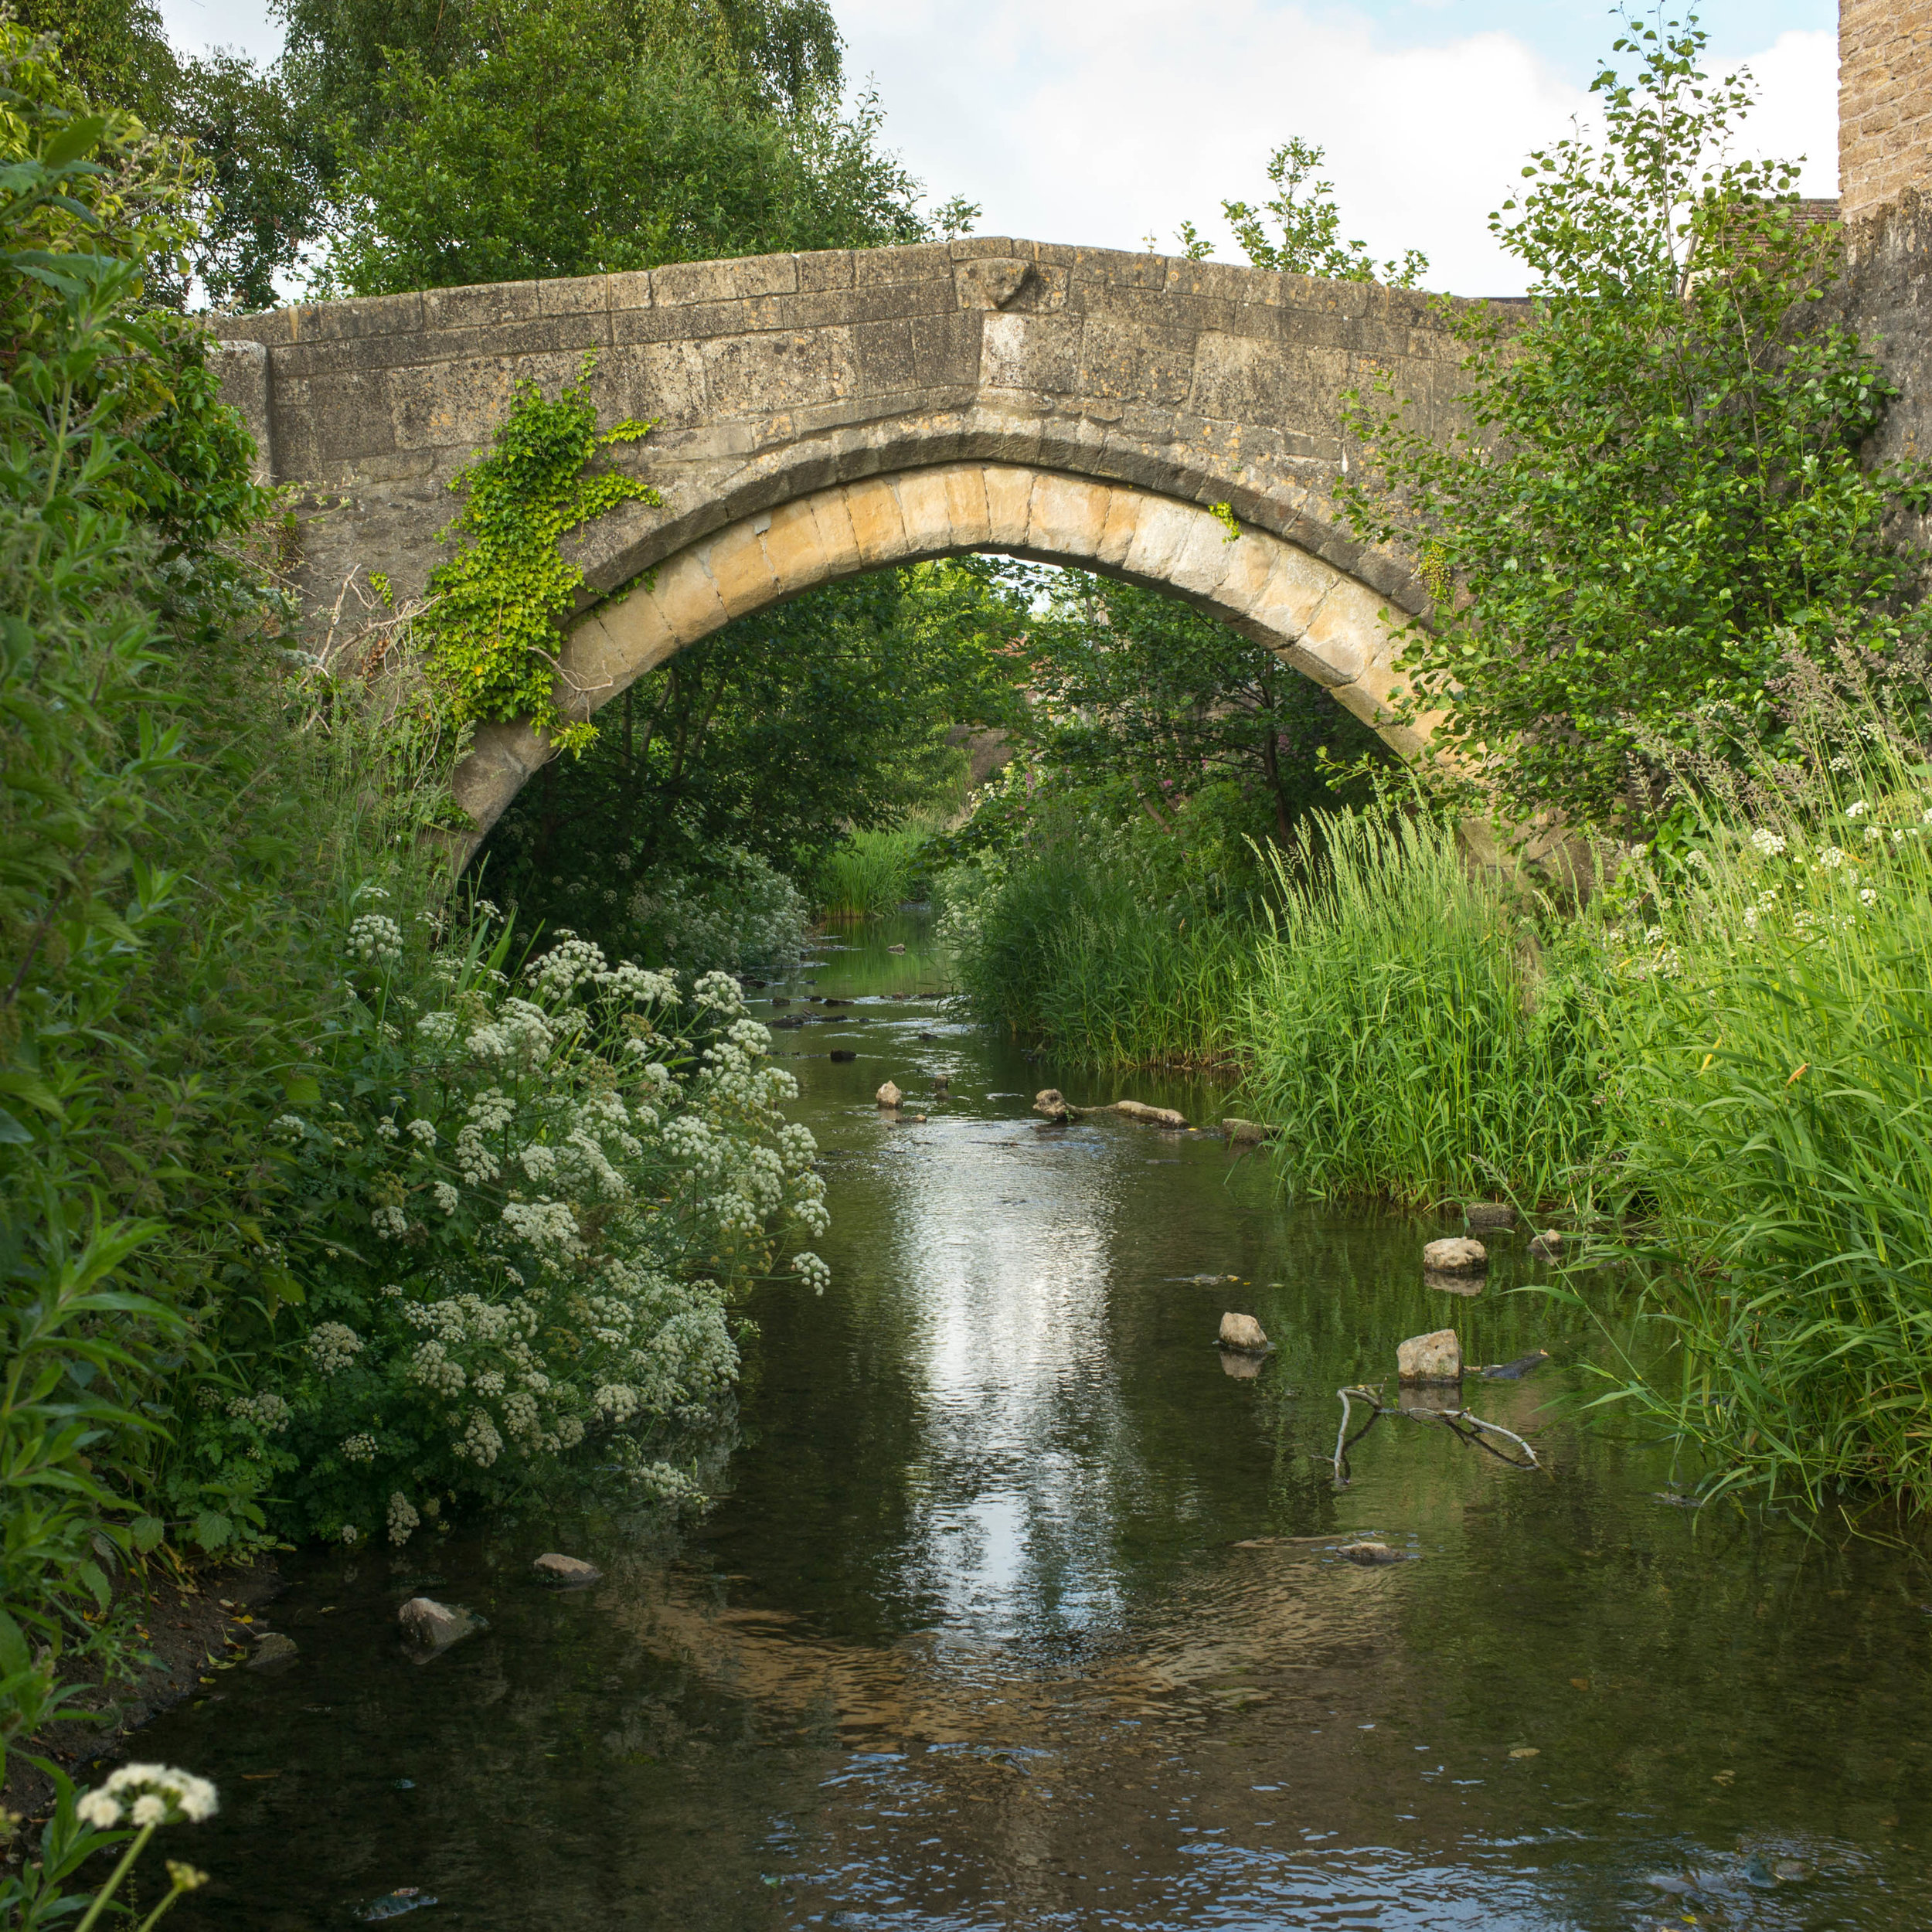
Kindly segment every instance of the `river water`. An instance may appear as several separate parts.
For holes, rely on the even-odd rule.
[[[1579,1422],[1570,1403],[1624,1337],[1606,1277],[1604,1328],[1521,1287],[1547,1278],[1509,1236],[1478,1296],[1425,1287],[1417,1256],[1441,1220],[1283,1205],[1261,1158],[1107,1117],[1038,1132],[1030,1096],[1051,1083],[1077,1100],[1131,1094],[1217,1121],[1224,1097],[1186,1082],[1096,1083],[981,1036],[947,1016],[924,927],[883,921],[826,950],[766,1018],[827,1015],[775,1039],[798,1074],[830,1185],[832,1287],[762,1293],[722,1499],[699,1525],[654,1541],[602,1520],[522,1522],[389,1556],[292,1559],[290,1589],[264,1616],[301,1648],[277,1673],[233,1670],[145,1733],[140,1751],[216,1778],[223,1812],[172,1849],[214,1873],[175,1924],[301,1932],[379,1917],[495,1929],[1125,1927],[1921,1927],[1932,1923],[1932,1585],[1916,1558],[1869,1539],[1807,1536],[1674,1501],[1666,1451]],[[1389,1378],[1401,1338],[1447,1325],[1483,1364],[1548,1348],[1551,1364],[1522,1380],[1469,1383],[1469,1406],[1533,1444],[1540,1470],[1513,1469],[1431,1422],[1386,1418],[1352,1449],[1349,1485],[1334,1481],[1338,1386]],[[398,1643],[395,1607],[420,1590],[482,1612],[492,1628],[421,1666]],[[1255,1376],[1213,1345],[1223,1309],[1256,1313],[1278,1348]],[[566,1595],[536,1588],[528,1564],[549,1547],[596,1560],[607,1580]],[[930,1117],[893,1124],[871,1103],[888,1076]],[[1410,1560],[1362,1568],[1338,1553],[1366,1536]],[[953,1097],[921,1107],[940,1072]]]

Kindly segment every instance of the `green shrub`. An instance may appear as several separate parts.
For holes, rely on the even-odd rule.
[[[597,947],[569,934],[509,975],[509,934],[482,914],[440,938],[433,910],[397,918],[385,889],[366,886],[349,899],[338,931],[343,992],[313,1071],[267,1131],[287,1200],[276,1221],[280,1255],[305,1287],[298,1304],[262,1316],[246,1304],[226,1311],[222,1354],[234,1393],[204,1383],[183,1422],[180,1462],[196,1487],[251,1461],[270,1475],[270,1524],[283,1536],[359,1539],[384,1531],[395,1544],[449,1505],[498,1501],[556,1480],[587,1440],[600,1468],[652,1501],[690,1496],[696,1485],[674,1457],[678,1434],[712,1420],[737,1367],[726,1304],[747,1277],[770,1270],[782,1226],[825,1225],[811,1135],[779,1117],[796,1084],[762,1060],[769,1041],[728,975],[705,975],[687,998],[668,975],[606,961]]]

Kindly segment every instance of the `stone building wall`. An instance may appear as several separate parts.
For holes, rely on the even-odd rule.
[[[1852,223],[1914,189],[1932,192],[1932,0],[1840,0],[1839,43],[1840,60],[1839,148],[1841,207],[1843,219]]]

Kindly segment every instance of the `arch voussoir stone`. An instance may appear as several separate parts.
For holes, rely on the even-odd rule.
[[[1409,756],[1419,748],[1429,724],[1396,725],[1397,689],[1386,604],[1366,587],[1273,532],[1247,526],[1234,537],[1214,512],[1135,488],[1010,464],[968,462],[937,465],[821,488],[775,510],[749,515],[665,560],[645,582],[585,614],[567,634],[560,656],[559,702],[567,713],[585,718],[680,649],[740,618],[825,583],[893,565],[987,550],[1094,570],[1176,594],[1283,657]],[[482,838],[549,750],[526,723],[485,726],[459,774],[458,798]]]

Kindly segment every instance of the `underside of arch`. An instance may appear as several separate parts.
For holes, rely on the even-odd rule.
[[[1431,719],[1397,723],[1396,631],[1403,617],[1378,593],[1286,539],[1245,523],[1236,539],[1211,510],[1134,487],[1019,464],[963,460],[830,485],[729,524],[665,560],[645,579],[577,621],[561,649],[558,700],[566,713],[587,717],[648,671],[730,622],[830,582],[890,566],[984,551],[1090,570],[1177,595],[1274,653],[1318,683],[1406,758],[1426,743]],[[454,776],[456,798],[482,837],[553,747],[526,723],[485,726]]]

